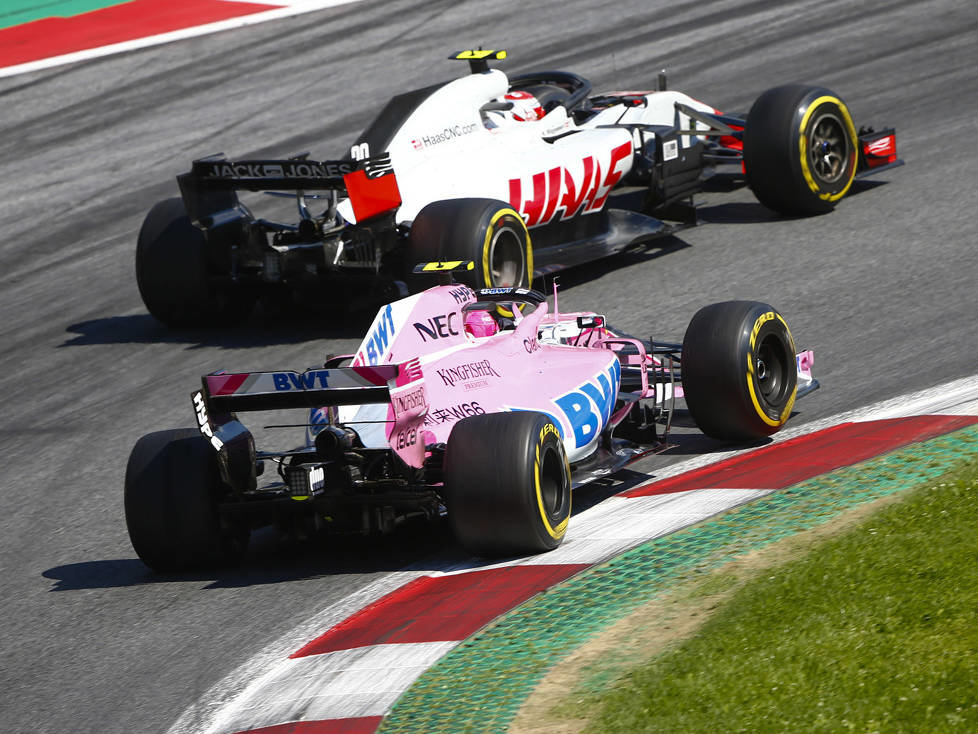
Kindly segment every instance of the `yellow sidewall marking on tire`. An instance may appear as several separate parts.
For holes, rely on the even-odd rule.
[[[810,104],[803,117],[799,129],[799,150],[802,173],[811,191],[824,200],[833,202],[839,200],[847,193],[855,177],[855,165],[849,165],[849,179],[843,189],[835,194],[829,193],[822,193],[810,170],[808,162],[808,143],[805,130],[814,111],[821,103],[830,103],[836,105],[843,117],[851,138],[852,145],[855,146],[858,142],[858,137],[850,115],[844,103],[836,97],[829,95],[825,95],[817,98]]]
[[[541,441],[537,443],[535,456],[534,471],[534,482],[538,507],[544,527],[551,537],[556,540],[560,540],[565,534],[569,520],[570,514],[569,507],[567,514],[561,522],[554,528],[550,522],[544,507],[540,482],[540,448],[542,440],[545,434],[542,429],[540,437]],[[565,458],[565,467],[569,477],[569,466]]]
[[[776,319],[782,323],[787,334],[792,358],[794,357],[794,345],[793,338],[784,319],[778,314],[772,311],[761,315],[755,322],[750,335],[750,346],[747,358],[747,369],[746,378],[749,394],[756,413],[764,423],[775,428],[782,426],[790,416],[796,398],[797,384],[783,409],[780,420],[772,420],[761,406],[754,387],[754,374],[753,357],[757,335],[764,323]]]
[[[503,216],[510,215],[520,222],[526,239],[525,264],[528,280],[527,289],[532,286],[533,269],[532,246],[529,233],[521,216],[514,210],[510,208],[501,208],[493,216],[487,228],[483,249],[483,278],[485,282],[485,287],[490,288],[496,285],[492,283],[489,260],[495,224]],[[512,312],[498,305],[496,310],[503,316],[509,318],[513,316]],[[518,283],[513,285],[519,287]]]
[[[532,252],[532,246],[529,233],[520,215],[514,210],[510,208],[500,208],[493,216],[487,228],[483,249],[483,277],[487,287],[494,287],[491,278],[490,265],[489,260],[494,229],[496,222],[505,215],[511,215],[521,223],[526,239],[526,249],[525,253],[528,288],[532,286],[533,265]]]

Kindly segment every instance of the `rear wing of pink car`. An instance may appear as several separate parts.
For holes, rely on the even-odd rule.
[[[219,452],[232,440],[248,432],[232,415],[239,412],[370,404],[390,404],[390,411],[385,434],[392,450],[410,466],[419,467],[424,463],[425,444],[422,432],[424,416],[428,409],[427,393],[418,360],[413,360],[399,365],[336,367],[309,370],[299,373],[292,371],[209,374],[202,378],[202,390],[195,392],[192,397],[200,430]]]
[[[391,402],[389,382],[396,381],[401,371],[397,365],[383,365],[371,367],[354,367],[314,369],[299,373],[293,371],[210,374],[202,378],[204,397],[212,413],[224,413],[332,406]]]

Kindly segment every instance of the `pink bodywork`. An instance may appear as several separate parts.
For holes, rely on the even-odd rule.
[[[540,324],[549,323],[547,302],[541,303],[532,313],[494,335],[482,338],[465,333],[463,307],[475,301],[473,292],[463,285],[439,286],[382,308],[355,356],[353,366],[388,364],[402,365],[396,384],[391,386],[391,403],[388,407],[383,434],[364,417],[382,418],[367,406],[341,409],[340,419],[356,428],[367,446],[388,443],[407,464],[418,467],[423,464],[425,444],[448,441],[455,422],[470,415],[517,410],[540,411],[550,416],[561,432],[570,461],[577,461],[592,452],[615,407],[621,366],[610,347],[601,346],[601,338],[591,338],[591,346],[572,346],[538,341]]]

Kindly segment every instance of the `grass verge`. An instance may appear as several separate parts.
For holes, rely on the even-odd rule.
[[[799,559],[766,570],[723,601],[696,634],[631,673],[618,687],[599,697],[601,711],[588,728],[594,731],[877,731],[978,731],[978,532],[973,511],[978,504],[978,461],[972,461],[936,482],[907,494],[902,501],[882,508],[842,534],[824,541]],[[577,696],[577,710],[595,705]]]

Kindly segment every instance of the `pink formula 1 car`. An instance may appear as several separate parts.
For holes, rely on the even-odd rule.
[[[597,313],[559,313],[555,291],[553,313],[542,293],[522,288],[473,289],[446,283],[382,307],[355,355],[328,359],[322,368],[301,372],[214,373],[204,377],[202,388],[193,394],[197,427],[148,434],[137,442],[129,458],[125,482],[126,517],[132,543],[141,559],[156,570],[176,570],[236,561],[245,552],[250,530],[267,525],[344,533],[388,532],[409,517],[448,518],[459,541],[468,551],[486,556],[541,552],[557,547],[567,530],[573,488],[613,472],[638,457],[664,448],[677,396],[683,398],[698,427],[714,438],[741,441],[772,435],[785,424],[797,396],[818,386],[811,376],[811,352],[797,353],[786,322],[773,307],[757,302],[725,302],[704,307],[692,318],[682,345],[640,340],[614,331]],[[254,435],[238,420],[238,412],[303,408],[311,417],[291,427],[306,429],[305,444],[289,450],[256,451]],[[471,267],[471,263],[435,263],[418,267],[429,271]]]

